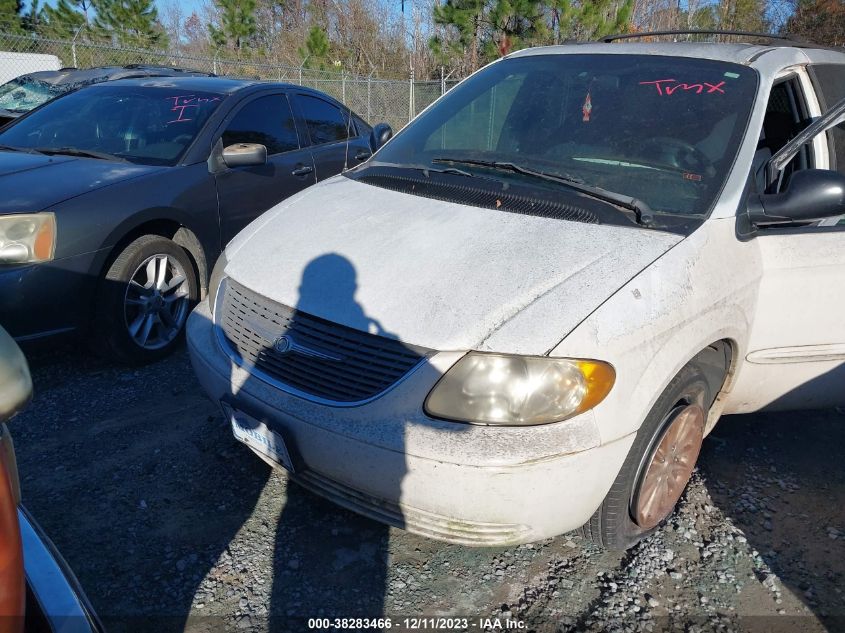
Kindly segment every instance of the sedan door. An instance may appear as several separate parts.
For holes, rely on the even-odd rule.
[[[300,114],[305,123],[312,147],[311,148],[317,172],[317,181],[322,180],[340,173],[346,168],[351,168],[366,160],[372,153],[368,136],[360,136],[348,109],[338,104],[309,93],[297,93],[295,97]]]
[[[220,209],[221,242],[225,245],[251,221],[286,198],[316,182],[316,175],[310,150],[301,145],[292,111],[286,94],[274,93],[256,97],[239,106],[225,121],[220,139],[224,148],[237,143],[258,143],[267,147],[268,160],[264,165],[229,168],[225,166],[215,175]]]

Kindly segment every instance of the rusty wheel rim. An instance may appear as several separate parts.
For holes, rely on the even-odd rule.
[[[642,528],[647,529],[655,527],[671,512],[681,495],[693,471],[702,444],[705,419],[705,411],[699,404],[691,404],[673,411],[674,416],[653,453],[637,489],[635,512],[636,523]]]

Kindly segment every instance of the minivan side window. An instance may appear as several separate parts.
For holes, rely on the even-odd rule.
[[[800,84],[796,78],[790,78],[774,84],[770,93],[754,163],[758,187],[762,190],[765,186],[765,163],[806,126],[808,119],[806,104]],[[781,186],[785,187],[794,171],[813,167],[813,154],[811,145],[806,145],[785,168]]]
[[[293,115],[287,99],[284,95],[270,95],[255,99],[244,106],[228,124],[222,136],[223,146],[239,143],[256,143],[266,145],[269,156],[300,148]]]
[[[345,115],[339,108],[328,102],[315,97],[304,95],[298,95],[312,143],[316,145],[346,140],[348,136],[347,132],[349,124]]]
[[[822,113],[845,98],[845,65],[835,64],[818,64],[809,68],[820,102]],[[830,158],[831,168],[845,174],[845,122],[831,129],[827,132],[828,144],[830,148]]]

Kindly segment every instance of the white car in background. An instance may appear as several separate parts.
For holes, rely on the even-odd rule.
[[[581,527],[586,536],[607,547],[628,547],[669,516],[693,471],[702,441],[723,413],[845,405],[845,227],[840,220],[845,212],[845,54],[774,40],[771,45],[687,43],[602,43],[523,50],[491,64],[442,97],[362,165],[281,203],[248,226],[228,245],[213,273],[207,300],[189,318],[188,339],[195,371],[209,395],[222,403],[237,437],[306,487],[358,512],[427,536],[476,546],[534,541]]]
[[[3,84],[19,76],[33,72],[44,71],[58,71],[62,66],[61,61],[57,56],[49,54],[25,53],[5,51],[0,51],[0,84]]]

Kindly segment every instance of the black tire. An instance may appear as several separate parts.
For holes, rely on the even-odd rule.
[[[672,414],[681,405],[699,404],[707,414],[715,396],[710,389],[704,373],[694,362],[683,368],[666,388],[645,419],[639,430],[620,471],[601,505],[590,519],[579,531],[584,538],[607,549],[620,550],[628,549],[660,526],[671,513],[661,519],[655,528],[643,528],[635,522],[634,513],[635,491],[645,468],[672,421]]]
[[[199,295],[197,275],[192,261],[186,250],[167,238],[155,235],[144,235],[129,243],[112,262],[99,284],[92,327],[92,343],[96,352],[123,363],[132,364],[146,364],[160,359],[170,354],[184,337],[184,325],[187,315],[196,303]],[[172,338],[162,335],[154,348],[144,347],[133,339],[127,322],[128,314],[127,300],[130,281],[151,258],[162,258],[156,261],[170,262],[171,266],[184,272],[184,281],[177,290],[185,294],[183,303],[180,299],[178,327],[168,328],[177,331]],[[182,320],[184,303],[186,312]],[[162,332],[166,328],[161,321]]]

